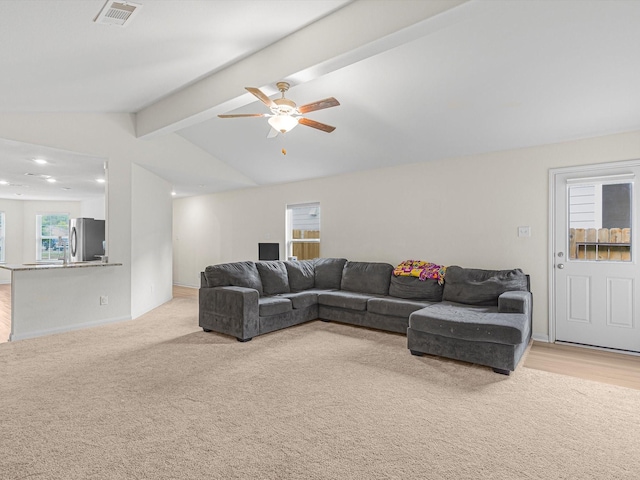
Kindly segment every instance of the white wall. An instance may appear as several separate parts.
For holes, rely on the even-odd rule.
[[[18,271],[13,272],[12,293],[12,312],[20,312],[20,318],[12,323],[11,341],[19,340],[125,320],[130,318],[129,312],[119,318],[118,313],[120,309],[116,302],[112,304],[111,299],[117,299],[119,287],[118,280],[123,266],[99,266],[97,267],[79,267],[73,268]],[[107,305],[100,305],[100,296],[107,296],[109,301]]]
[[[131,317],[131,165],[137,155],[142,156],[156,154],[151,142],[145,142],[135,139],[132,117],[126,114],[73,114],[40,113],[36,114],[5,114],[0,117],[0,134],[1,138],[77,152],[106,158],[109,162],[109,189],[113,194],[109,196],[109,212],[115,212],[108,220],[108,240],[110,260],[123,263],[123,267],[116,270],[113,289],[110,298],[110,311],[115,319]],[[52,302],[50,308],[54,310],[67,308],[64,299]],[[91,297],[100,296],[100,288],[95,284]],[[16,319],[13,323],[32,320],[25,317]],[[60,275],[59,281],[63,281],[62,273],[52,273],[53,276]],[[13,311],[13,315],[23,315],[19,312]]]
[[[108,250],[110,261],[122,263],[123,267],[114,267],[108,276],[97,277],[98,282],[86,282],[84,294],[91,299],[98,298],[106,288],[109,292],[109,308],[98,310],[102,316],[104,311],[109,317],[102,321],[115,321],[132,316],[132,282],[134,242],[138,241],[132,234],[132,168],[135,162],[174,162],[178,159],[195,159],[202,162],[211,157],[176,134],[169,134],[144,140],[136,138],[133,114],[116,114],[5,113],[0,118],[0,138],[35,144],[102,157],[109,161],[109,192],[107,200]],[[62,293],[62,298],[47,297],[49,309],[54,312],[67,310],[69,298],[65,298],[66,293]],[[160,259],[166,257],[166,241],[145,246],[147,254]],[[46,274],[51,282],[66,282],[69,274],[56,269]],[[142,209],[149,208],[153,211],[157,208],[167,208],[166,215],[171,218],[171,207],[140,205],[137,215],[144,215]],[[12,314],[24,316],[17,321],[30,322],[37,320],[28,317],[37,313],[26,311]],[[76,310],[77,315],[90,319],[96,312],[92,307],[83,312]],[[158,285],[159,289],[170,288],[171,278],[160,277],[158,281],[167,285]],[[27,288],[23,292],[27,299],[31,296]]]
[[[36,214],[67,213],[72,217],[78,217],[81,211],[80,202],[10,200],[0,199],[0,211],[4,211],[6,224],[5,232],[6,236],[6,253],[5,264],[33,263],[36,261]],[[10,272],[3,269],[0,273],[0,283],[10,283]]]
[[[95,198],[87,199],[81,201],[81,211],[79,216],[85,218],[93,218],[99,220],[106,220],[106,200],[104,196]]]
[[[133,188],[132,205],[132,314],[135,317],[141,315],[172,298],[172,207],[171,184],[138,165],[132,165],[132,184]]]
[[[41,214],[45,214],[64,213],[69,214],[69,218],[74,218],[80,216],[81,208],[80,202],[27,201],[23,201],[23,238],[22,259],[19,263],[34,263],[36,260],[36,215]]]
[[[322,257],[344,257],[351,260],[382,261],[394,264],[407,259],[420,259],[446,265],[496,269],[520,267],[531,276],[534,305],[533,331],[539,338],[548,335],[547,247],[548,243],[548,172],[550,168],[640,158],[640,131],[552,145],[402,166],[309,181],[174,200],[174,283],[198,286],[200,271],[210,264],[231,261],[257,259],[257,243],[261,241],[285,242],[285,204],[319,201],[322,209],[321,252]],[[531,237],[517,238],[517,226],[531,226]]]
[[[22,263],[22,254],[24,246],[24,236],[23,231],[24,227],[23,216],[23,203],[18,200],[8,200],[0,199],[0,211],[5,211],[5,264],[15,264]],[[0,283],[6,284],[11,282],[11,271],[0,269]]]

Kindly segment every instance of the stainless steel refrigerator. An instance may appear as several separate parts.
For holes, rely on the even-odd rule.
[[[70,262],[89,261],[99,260],[98,256],[104,255],[105,227],[105,221],[91,218],[76,218],[70,220],[69,242],[70,248]]]

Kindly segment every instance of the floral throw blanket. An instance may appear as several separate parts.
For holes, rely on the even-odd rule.
[[[417,277],[422,281],[429,279],[436,279],[441,286],[444,282],[444,278],[446,270],[446,266],[443,266],[428,262],[416,260],[406,260],[401,263],[394,269],[393,274],[396,276],[410,276]]]

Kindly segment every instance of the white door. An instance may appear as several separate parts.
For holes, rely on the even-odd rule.
[[[614,166],[554,174],[551,181],[554,186],[553,257],[553,301],[552,310],[555,321],[555,340],[636,352],[640,352],[640,324],[638,306],[640,295],[639,254],[637,247],[638,203],[640,196],[636,191],[636,183],[640,176],[640,164],[625,163]]]

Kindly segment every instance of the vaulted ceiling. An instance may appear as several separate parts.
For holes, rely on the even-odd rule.
[[[0,1],[0,56],[4,74],[0,76],[0,112],[136,112],[137,135],[142,139],[175,132],[210,154],[208,160],[176,159],[176,163],[147,161],[143,166],[171,182],[180,196],[300,180],[393,165],[504,150],[640,129],[640,28],[640,1],[457,0],[338,0],[332,1],[138,0],[142,7],[127,27],[98,25],[92,21],[104,4],[103,0]],[[307,117],[338,127],[329,134],[302,125],[277,138],[266,138],[270,130],[265,118],[219,119],[218,113],[268,113],[267,107],[243,89],[247,86],[258,87],[276,99],[275,83],[283,79],[293,85],[286,95],[299,105],[332,96],[340,101],[341,106],[310,113]]]

